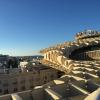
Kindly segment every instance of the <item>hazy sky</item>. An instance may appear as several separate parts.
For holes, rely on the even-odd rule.
[[[100,28],[100,0],[0,0],[0,52],[1,54],[18,55],[32,55],[37,54],[37,52],[43,48],[45,48],[54,45],[58,43],[62,43],[65,41],[73,40],[75,33],[86,29],[90,29],[99,30]]]

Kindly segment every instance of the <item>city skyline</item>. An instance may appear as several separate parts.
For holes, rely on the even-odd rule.
[[[100,8],[99,3],[100,5],[100,1],[96,0],[85,0],[83,1],[77,0],[73,2],[72,0],[24,0],[0,0],[0,54],[8,54],[14,56],[30,55],[34,55],[39,54],[38,51],[46,47],[47,47],[67,41],[74,39],[74,36],[77,32],[82,31],[85,29],[87,29],[100,30],[100,26],[99,21],[100,23],[99,17],[100,13],[99,12]]]

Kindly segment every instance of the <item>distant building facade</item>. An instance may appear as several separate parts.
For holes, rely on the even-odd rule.
[[[11,74],[11,72],[8,74],[0,74],[0,95],[12,93],[23,91],[32,89],[33,88],[36,86],[45,84],[50,81],[56,79],[58,77],[57,74],[58,71],[52,68],[40,68],[42,69],[32,71],[30,72],[21,72],[17,73],[19,72],[16,73],[12,72]]]
[[[1,67],[0,65],[0,95],[12,93],[28,90],[29,90],[35,87],[35,86],[42,85],[54,79],[58,78],[58,71],[52,68],[46,66],[39,63],[35,65],[33,63],[33,66],[28,65],[28,66],[26,65],[30,62],[24,61],[25,62],[20,62],[14,57],[10,57],[7,55],[1,55],[0,58],[1,62],[0,60]]]

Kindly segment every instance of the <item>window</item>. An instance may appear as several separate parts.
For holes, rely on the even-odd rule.
[[[54,79],[54,75],[49,76],[52,78],[50,79]]]
[[[45,76],[44,79],[47,80],[47,76]]]
[[[14,88],[13,92],[17,92],[19,90],[16,88]]]
[[[4,83],[3,86],[6,87],[8,86],[8,83]]]
[[[0,94],[2,91],[2,89],[0,89]]]
[[[17,81],[16,81],[11,84],[15,85],[17,84]]]
[[[31,85],[30,88],[31,89],[33,89],[35,87]]]
[[[21,80],[21,84],[25,83],[25,80]]]
[[[44,84],[48,81],[44,80]]]
[[[25,90],[25,86],[23,86],[22,85],[21,90]]]
[[[47,81],[47,76],[44,76],[44,83],[48,82]]]
[[[4,89],[4,94],[8,94],[9,92],[7,88],[5,91]]]

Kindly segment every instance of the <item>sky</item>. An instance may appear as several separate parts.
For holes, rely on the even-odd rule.
[[[56,44],[62,43],[66,41],[70,41],[74,40],[74,37],[76,33],[87,29],[100,30],[100,0],[0,0],[0,54],[7,54],[13,56],[33,55],[39,54],[39,50],[52,46]]]

